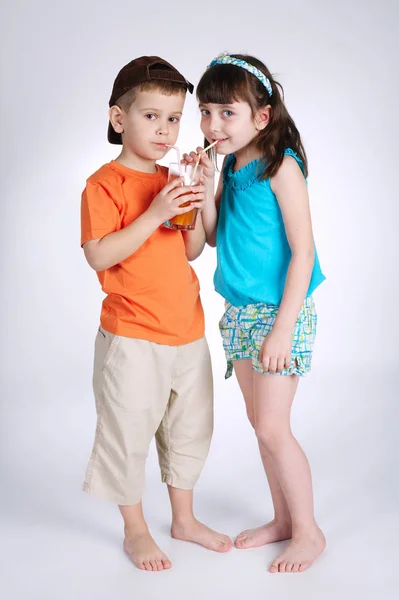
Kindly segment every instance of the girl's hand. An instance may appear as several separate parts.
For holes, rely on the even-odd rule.
[[[167,184],[155,197],[146,212],[156,219],[157,223],[161,224],[177,215],[191,211],[193,208],[197,208],[201,211],[204,207],[205,201],[205,189],[204,185],[192,186],[182,186],[183,179],[178,177]],[[191,203],[187,206],[180,206],[188,202]]]
[[[280,373],[284,368],[289,368],[291,363],[292,341],[292,335],[290,334],[282,333],[276,330],[272,329],[272,331],[267,335],[262,344],[260,352],[260,361],[262,364],[265,371],[271,373]]]
[[[215,169],[213,164],[206,153],[201,154],[203,148],[197,147],[196,151],[193,151],[188,154],[187,153],[183,154],[182,164],[195,164],[199,159],[200,164],[203,168],[203,176],[206,181],[214,180],[215,173]]]

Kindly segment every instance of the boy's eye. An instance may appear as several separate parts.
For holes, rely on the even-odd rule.
[[[210,114],[208,110],[206,109],[201,109],[201,114],[204,116],[209,116]]]
[[[230,110],[224,110],[223,112],[223,116],[229,117],[233,115],[233,112]]]
[[[156,117],[157,116],[153,113],[149,113],[145,115],[148,120],[154,120]]]

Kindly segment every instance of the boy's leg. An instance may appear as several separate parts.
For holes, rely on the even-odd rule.
[[[229,538],[210,529],[195,519],[193,512],[193,488],[201,472],[208,453],[213,430],[213,381],[209,351],[207,341],[203,338],[195,342],[179,347],[173,375],[171,396],[165,415],[156,435],[157,446],[163,481],[167,483],[172,507],[172,536],[179,539],[196,542],[210,549],[222,552],[229,550],[232,544]]]
[[[144,487],[145,464],[150,443],[163,417],[170,393],[172,368],[177,349],[137,339],[115,336],[100,328],[96,340],[94,373],[93,380],[97,412],[97,427],[94,445],[84,484],[84,490],[118,504],[124,520],[125,530],[124,548],[136,565],[141,569],[156,570],[170,567],[170,562],[157,546],[149,533],[141,508],[141,499]]]
[[[149,531],[143,514],[141,501],[133,506],[119,506],[120,511],[124,521],[124,532],[125,536],[124,543],[124,549],[136,566],[142,570],[153,571],[159,571],[171,568],[171,562],[156,544]]]
[[[255,429],[259,444],[269,456],[288,505],[292,521],[292,541],[284,552],[274,560],[270,568],[270,572],[296,572],[306,570],[325,548],[325,538],[315,521],[313,503],[313,494],[310,467],[304,452],[291,432],[290,421],[291,406],[298,386],[298,375],[289,376],[269,375],[253,372],[253,389]]]
[[[275,542],[291,538],[291,518],[288,506],[283,492],[272,464],[270,457],[264,449],[262,445],[259,445],[262,461],[269,485],[273,502],[275,515],[273,521],[267,524],[257,528],[244,531],[238,535],[235,541],[235,546],[240,549],[246,549],[252,547],[256,547]],[[249,421],[255,430],[255,425],[253,391],[253,372],[251,359],[233,360],[234,370],[245,401],[247,414]]]

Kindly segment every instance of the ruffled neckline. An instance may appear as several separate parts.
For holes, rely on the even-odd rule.
[[[231,154],[225,167],[224,174],[224,180],[226,184],[236,189],[245,189],[257,180],[261,170],[261,157],[253,160],[236,171],[232,171],[236,162],[236,158],[234,154]]]
[[[243,190],[247,188],[257,181],[262,172],[264,164],[262,157],[253,160],[236,171],[233,170],[236,160],[235,153],[228,156],[223,175],[224,183],[233,188]],[[296,153],[291,148],[287,148],[283,154],[294,157],[298,162],[302,170],[303,170],[302,162]]]

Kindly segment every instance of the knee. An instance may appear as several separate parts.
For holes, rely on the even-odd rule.
[[[254,412],[247,409],[247,416],[250,423],[253,429],[255,429],[255,421]]]
[[[278,454],[286,443],[290,435],[289,430],[284,429],[272,423],[265,425],[255,425],[255,432],[259,443],[269,454],[273,455]]]

